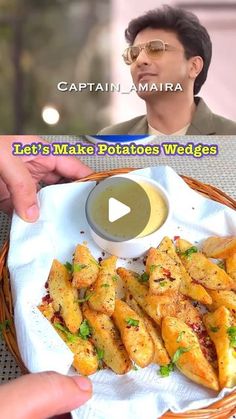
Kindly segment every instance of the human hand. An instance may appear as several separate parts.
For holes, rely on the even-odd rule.
[[[16,156],[12,155],[12,143],[17,141],[23,144],[27,144],[35,142],[48,143],[38,136],[0,136],[0,209],[8,214],[12,212],[13,208],[21,218],[28,222],[32,222],[36,221],[39,215],[39,210],[36,193],[39,187],[39,182],[42,181],[47,185],[54,184],[65,178],[72,180],[80,179],[92,173],[92,170],[84,164],[77,158],[70,156],[55,156],[51,155],[47,156]]]
[[[0,385],[0,395],[1,417],[7,419],[17,418],[18,419],[43,419],[68,412],[84,404],[92,395],[92,386],[91,382],[88,378],[77,376],[66,376],[53,372],[43,372],[45,373],[28,374],[6,384]]]

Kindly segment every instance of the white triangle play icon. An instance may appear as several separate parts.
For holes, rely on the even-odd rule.
[[[118,200],[114,198],[109,198],[109,203],[108,214],[109,222],[114,222],[131,212],[131,211],[130,207],[129,207]]]

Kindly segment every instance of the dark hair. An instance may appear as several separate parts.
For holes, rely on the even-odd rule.
[[[202,57],[204,64],[202,70],[197,77],[194,84],[194,95],[196,95],[200,90],[207,77],[208,69],[211,61],[212,51],[212,45],[210,37],[206,29],[201,25],[197,16],[190,12],[180,8],[165,5],[161,8],[148,11],[143,15],[130,21],[128,27],[125,31],[125,37],[128,43],[132,45],[138,33],[147,28],[162,29],[175,32],[185,51],[185,56],[187,59],[197,55]]]

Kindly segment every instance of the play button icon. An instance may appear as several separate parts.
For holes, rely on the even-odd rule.
[[[128,177],[122,176],[113,176],[103,181],[96,185],[87,198],[86,207],[86,214],[87,220],[91,228],[96,234],[105,239],[112,241],[126,241],[137,237],[145,228],[149,220],[151,212],[151,205],[147,194],[143,187],[136,181]]]
[[[116,221],[124,216],[129,213],[130,213],[131,209],[126,205],[114,198],[109,198],[109,203],[108,216],[109,222],[113,222]]]

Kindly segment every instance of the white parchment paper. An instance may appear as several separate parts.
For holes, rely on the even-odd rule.
[[[87,182],[50,186],[43,189],[38,194],[40,205],[40,219],[34,224],[25,223],[17,215],[13,216],[10,238],[10,248],[8,260],[15,311],[15,322],[19,347],[24,363],[31,372],[51,370],[66,374],[75,373],[71,367],[73,355],[37,308],[45,292],[45,285],[53,258],[57,258],[63,263],[71,260],[75,245],[86,240],[95,258],[102,257],[102,252],[93,241],[90,235],[85,215],[85,202],[90,191],[95,186],[95,182]],[[107,370],[100,371],[92,376],[94,395],[92,399],[72,414],[74,418],[93,419],[144,419],[156,419],[169,409],[176,413],[206,406],[223,397],[230,390],[223,390],[219,394],[195,384],[176,371],[167,378],[160,377],[157,366],[153,365],[144,369],[130,372],[124,376],[118,376]],[[134,171],[135,174],[152,178],[159,182],[169,193],[173,209],[173,227],[172,236],[179,235],[195,244],[210,235],[236,235],[236,212],[222,205],[207,199],[189,188],[183,180],[168,166],[160,166]],[[141,261],[120,260],[117,266],[124,266],[142,273],[144,267]]]

